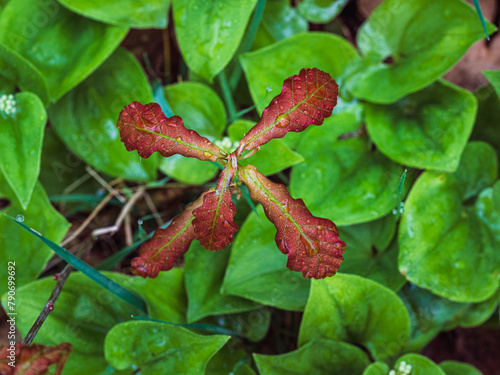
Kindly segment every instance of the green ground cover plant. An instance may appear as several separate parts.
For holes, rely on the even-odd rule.
[[[500,290],[500,196],[499,165],[500,71],[484,70],[484,85],[474,93],[443,78],[476,42],[496,39],[496,27],[464,0],[383,0],[357,28],[346,28],[356,1],[286,0],[148,1],[0,0],[0,217],[0,293],[6,321],[15,314],[15,329],[0,341],[0,374],[20,374],[24,365],[36,374],[297,374],[430,375],[482,374],[475,366],[454,360],[438,361],[421,354],[439,334],[460,327],[498,327]]]

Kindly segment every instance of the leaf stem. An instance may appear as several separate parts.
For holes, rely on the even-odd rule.
[[[265,7],[266,0],[258,0],[256,8],[247,33],[237,53],[237,55],[244,53],[249,51],[252,46],[254,41],[261,21],[263,16],[263,12]],[[229,80],[229,84],[232,91],[235,90],[241,76],[242,72],[241,64],[238,62],[235,66],[233,71]]]
[[[483,28],[486,35],[487,40],[489,41],[490,39],[487,29],[484,17],[478,0],[473,0],[473,2],[479,17]]]
[[[230,87],[224,70],[219,73],[219,80],[223,95],[229,115],[230,123],[234,122],[237,118],[237,112],[236,108]]]
[[[70,274],[74,269],[70,264],[67,264],[61,273],[58,274],[56,285],[53,290],[51,294],[39,315],[29,331],[21,342],[29,346],[32,342],[39,330],[50,313],[53,311],[55,303],[57,300],[64,286],[66,281]]]

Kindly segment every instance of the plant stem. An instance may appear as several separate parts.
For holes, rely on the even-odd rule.
[[[226,75],[224,70],[220,72],[219,76],[219,80],[223,95],[229,115],[230,120],[230,124],[231,123],[235,121],[237,117],[237,113],[235,104],[233,99],[231,90],[228,83]]]
[[[266,0],[258,0],[258,2],[252,19],[250,25],[248,32],[245,37],[237,53],[237,55],[244,53],[249,51],[255,39],[260,23],[262,19],[263,13],[265,6]],[[229,82],[230,88],[234,91],[238,83],[242,73],[241,65],[237,63],[231,75]]]
[[[38,317],[32,326],[30,330],[22,341],[25,344],[30,345],[49,314],[53,311],[55,303],[57,300],[63,288],[66,281],[70,274],[74,269],[70,264],[67,264],[61,273],[58,274],[56,285]]]

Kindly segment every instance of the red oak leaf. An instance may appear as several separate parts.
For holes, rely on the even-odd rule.
[[[169,270],[173,267],[175,260],[182,256],[189,248],[191,243],[196,237],[195,231],[192,222],[194,218],[193,211],[201,205],[204,197],[208,193],[204,193],[194,202],[187,206],[183,213],[172,220],[171,224],[165,229],[161,228],[157,229],[151,239],[142,245],[139,251],[139,256],[133,259],[131,263],[131,268],[133,273],[145,278],[148,277],[153,278],[157,277],[160,271],[165,271]]]
[[[268,142],[274,138],[282,138],[289,131],[299,132],[305,130],[310,124],[321,125],[326,117],[330,116],[337,102],[338,86],[335,81],[329,74],[317,69],[302,69],[298,75],[291,76],[284,81],[281,93],[272,100],[270,105],[264,109],[261,119],[241,140],[239,151],[250,150]]]
[[[56,364],[56,368],[53,374],[60,375],[66,362],[68,356],[72,350],[72,345],[69,343],[62,343],[58,346],[50,347],[39,344],[34,344],[30,346],[20,343],[10,346],[0,346],[0,375],[40,375],[45,374],[49,371],[49,366]],[[10,363],[16,364],[14,367],[8,364]]]
[[[233,220],[236,210],[231,198],[231,193],[229,188],[231,181],[235,174],[237,161],[230,159],[220,176],[215,191],[211,191],[206,194],[202,205],[192,212],[194,216],[193,225],[196,233],[196,237],[205,248],[211,251],[221,250],[233,241],[233,234],[238,230],[238,226]]]
[[[335,274],[343,260],[343,253],[347,244],[338,238],[339,233],[337,227],[331,220],[314,217],[307,208],[301,199],[293,199],[288,192],[284,185],[271,182],[252,165],[248,165],[239,169],[239,179],[247,185],[252,199],[262,204],[267,218],[277,227],[277,233],[275,239],[277,245],[284,254],[288,254],[287,267],[294,271],[301,271],[305,278],[324,278]]]
[[[189,130],[184,127],[182,119],[178,116],[167,118],[161,110],[161,107],[155,103],[151,103],[144,105],[138,102],[133,102],[124,107],[120,113],[117,124],[120,133],[121,139],[128,151],[137,150],[140,156],[144,158],[148,158],[156,151],[166,157],[176,154],[180,154],[184,156],[197,158],[201,160],[208,160],[215,161],[219,158],[223,158],[225,153],[212,143],[206,138],[201,136],[194,130]]]

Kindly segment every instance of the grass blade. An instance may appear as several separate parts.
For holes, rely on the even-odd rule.
[[[46,238],[42,235],[23,223],[6,214],[3,214],[14,222],[33,235],[37,237],[62,258],[76,269],[84,274],[92,280],[112,293],[123,300],[145,312],[147,311],[146,304],[142,299],[105,276],[95,269],[60,246]]]
[[[478,0],[473,0],[473,2],[479,17],[483,28],[485,32],[487,40],[490,40],[486,25],[484,17],[481,10],[480,5]]]

